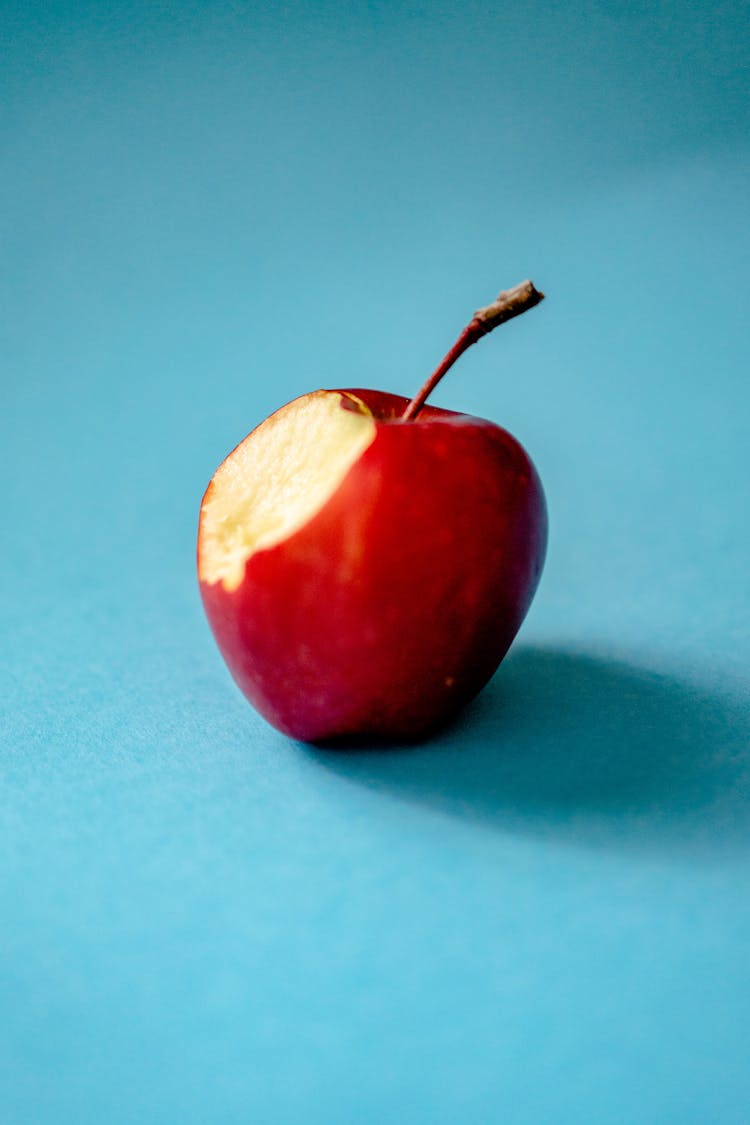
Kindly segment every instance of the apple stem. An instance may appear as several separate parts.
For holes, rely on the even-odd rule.
[[[407,406],[402,416],[402,421],[411,421],[418,415],[429,395],[458,358],[472,345],[499,325],[523,313],[541,302],[544,298],[544,294],[535,288],[531,281],[526,280],[512,288],[501,292],[493,303],[476,311],[473,318],[463,330],[453,346]]]

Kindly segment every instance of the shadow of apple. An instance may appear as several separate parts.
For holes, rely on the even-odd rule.
[[[489,686],[449,730],[426,744],[407,747],[307,749],[321,764],[343,778],[455,816],[485,821],[504,831],[527,832],[601,846],[687,850],[692,853],[747,850],[750,840],[750,710],[744,701],[712,693],[643,668],[572,651],[522,647],[513,650]]]

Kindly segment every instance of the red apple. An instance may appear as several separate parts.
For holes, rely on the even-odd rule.
[[[546,550],[546,508],[540,480],[526,452],[509,433],[489,421],[423,405],[428,392],[462,351],[491,328],[542,299],[528,282],[479,312],[415,400],[363,389],[311,392],[281,408],[242,441],[216,471],[201,504],[197,566],[203,603],[216,641],[237,684],[262,715],[281,731],[300,740],[321,741],[362,735],[413,740],[434,731],[480,690],[493,674],[521,625],[538,583]]]

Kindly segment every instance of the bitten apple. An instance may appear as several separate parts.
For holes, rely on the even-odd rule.
[[[203,604],[220,651],[240,688],[267,721],[295,739],[318,742],[364,735],[397,740],[420,738],[437,729],[485,685],[506,653],[529,607],[542,571],[547,539],[546,507],[540,480],[528,455],[511,435],[492,422],[424,405],[427,395],[460,353],[495,326],[539,302],[543,296],[527,281],[478,312],[414,400],[368,389],[316,390],[279,409],[242,441],[216,471],[201,504],[198,543],[198,573]]]

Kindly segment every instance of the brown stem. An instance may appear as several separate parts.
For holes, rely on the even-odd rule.
[[[526,280],[512,288],[501,292],[493,303],[486,307],[479,309],[460,335],[454,345],[407,406],[402,416],[402,421],[411,421],[418,415],[430,393],[456,361],[472,344],[501,324],[519,315],[538,304],[544,299],[544,294],[537,290],[530,281]]]

